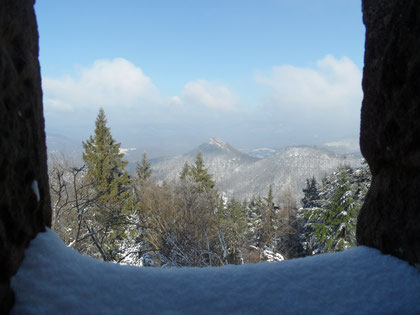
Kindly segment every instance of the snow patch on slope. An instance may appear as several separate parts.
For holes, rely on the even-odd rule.
[[[141,268],[101,262],[79,254],[71,248],[66,247],[54,232],[48,230],[36,237],[25,252],[25,257],[17,273],[12,279],[12,287],[16,295],[16,302],[11,314],[129,314],[142,313],[155,314],[159,313],[174,314],[271,314],[275,313],[292,314],[315,313],[319,314],[334,313],[340,314],[347,313],[370,314],[387,313],[420,313],[420,273],[405,262],[391,256],[382,255],[378,250],[361,247],[338,253],[321,255],[275,263],[205,268]]]

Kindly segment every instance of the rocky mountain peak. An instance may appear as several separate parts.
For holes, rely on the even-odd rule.
[[[222,149],[227,149],[229,146],[227,142],[222,141],[222,140],[217,138],[217,137],[214,136],[210,138],[210,139],[207,143],[207,144],[216,146]]]

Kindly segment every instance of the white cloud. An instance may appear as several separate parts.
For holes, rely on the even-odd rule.
[[[238,97],[226,86],[221,84],[210,82],[206,80],[198,80],[189,82],[185,85],[182,94],[183,98],[187,104],[195,106],[203,106],[210,109],[220,109],[227,110],[234,109],[238,104]]]
[[[73,110],[94,107],[96,110],[99,106],[106,107],[118,107],[131,108],[144,105],[150,102],[158,102],[160,98],[158,91],[151,79],[144,74],[141,68],[122,58],[118,58],[111,60],[96,60],[90,68],[82,68],[76,77],[67,76],[59,79],[43,78],[44,101],[46,109],[61,110]]]
[[[184,107],[185,104],[184,103],[182,99],[178,96],[173,96],[168,98],[168,104],[172,107],[179,108]]]
[[[301,68],[290,65],[277,66],[265,73],[261,73],[255,78],[259,85],[265,87],[265,95],[254,102],[260,105],[251,109],[240,101],[247,100],[247,94],[240,98],[226,85],[202,79],[187,82],[177,96],[161,97],[157,88],[141,68],[122,58],[110,60],[98,60],[89,67],[81,68],[77,75],[70,75],[60,78],[43,78],[44,104],[47,130],[70,137],[76,136],[83,140],[92,133],[95,119],[99,106],[104,107],[114,136],[125,145],[147,144],[159,147],[175,148],[181,144],[198,143],[215,134],[227,140],[248,145],[249,141],[256,145],[275,146],[286,144],[310,144],[314,141],[330,141],[332,135],[337,136],[357,133],[359,129],[360,105],[362,94],[360,85],[361,79],[361,72],[351,60],[345,57],[337,59],[329,55],[317,62],[313,68]]]
[[[332,109],[347,109],[351,107],[360,107],[362,96],[361,82],[362,74],[358,68],[349,58],[345,57],[338,59],[330,55],[328,55],[317,62],[315,68],[301,68],[290,65],[285,65],[273,67],[268,75],[260,74],[256,76],[256,81],[271,90],[271,97],[276,107],[281,108],[299,110]]]

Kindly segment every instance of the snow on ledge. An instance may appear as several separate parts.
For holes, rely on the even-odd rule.
[[[353,313],[363,314],[400,313],[420,313],[420,273],[405,262],[366,247],[360,247],[343,252],[309,257],[274,263],[206,268],[142,268],[105,263],[79,254],[74,250],[65,246],[53,231],[49,230],[36,236],[25,253],[25,257],[18,272],[12,279],[12,287],[17,295],[12,314],[161,314],[219,314],[234,313],[238,314]]]

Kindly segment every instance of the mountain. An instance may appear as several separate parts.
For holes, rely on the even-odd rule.
[[[255,149],[245,152],[250,156],[260,158],[264,158],[277,152],[277,150],[269,148],[257,148],[259,149]]]
[[[248,198],[254,195],[266,195],[271,184],[273,191],[278,200],[281,196],[282,192],[288,189],[292,190],[299,201],[303,195],[302,190],[306,184],[306,179],[313,176],[320,183],[323,177],[336,169],[339,165],[348,164],[352,166],[356,166],[360,164],[360,156],[346,156],[332,152],[322,148],[306,146],[301,146],[297,147],[289,147],[282,149],[275,153],[259,160],[241,174],[234,174],[226,181],[219,184],[221,190],[226,191],[231,195],[243,198]]]
[[[171,157],[165,157],[151,160],[152,167],[154,176],[160,180],[169,180],[178,178],[183,167],[186,162],[190,164],[194,163],[195,157],[199,151],[203,154],[205,165],[209,170],[216,182],[221,183],[229,179],[232,174],[242,171],[246,166],[251,165],[257,161],[258,159],[241,152],[222,140],[213,137],[207,142],[202,144],[195,149],[183,155]]]
[[[327,142],[322,144],[322,148],[323,147],[334,152],[345,154],[355,154],[360,153],[360,149],[359,140],[356,136],[356,138],[348,138],[338,139],[333,141]]]
[[[47,148],[49,153],[56,152],[64,153],[66,154],[70,154],[74,153],[74,155],[81,154],[83,151],[82,142],[75,139],[59,133],[47,132],[46,135],[46,140]]]
[[[323,177],[335,170],[337,166],[345,164],[356,166],[360,164],[361,155],[346,155],[335,153],[324,148],[309,146],[299,146],[289,147],[279,150],[263,149],[270,154],[252,156],[248,154],[241,152],[222,140],[213,137],[207,142],[202,144],[195,149],[183,155],[153,159],[151,161],[154,176],[159,180],[168,180],[177,179],[185,163],[192,164],[198,152],[202,153],[205,164],[215,180],[218,189],[227,195],[241,200],[259,195],[266,196],[270,185],[272,185],[275,196],[280,199],[281,192],[287,189],[291,189],[299,201],[302,195],[302,190],[306,184],[306,179],[313,176],[320,182]]]

